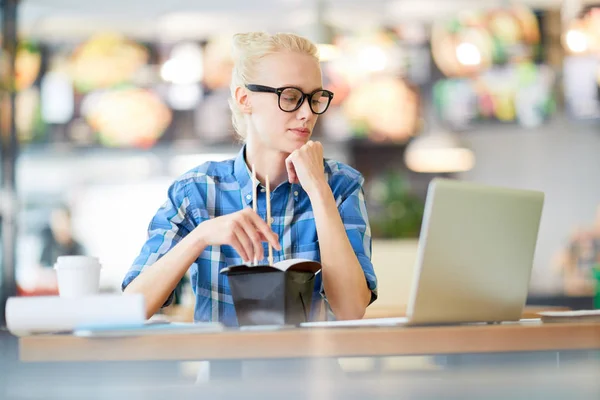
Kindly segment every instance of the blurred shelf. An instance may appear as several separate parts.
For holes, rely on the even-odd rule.
[[[374,140],[367,138],[359,137],[361,138],[352,138],[345,141],[347,145],[355,148],[368,149],[393,149],[404,150],[408,144],[410,140],[409,139],[400,141],[392,140]]]
[[[153,153],[162,154],[183,154],[231,151],[237,152],[243,143],[234,141],[207,142],[200,139],[193,139],[189,140],[179,140],[168,142],[160,142],[153,146],[148,148],[111,147],[99,145],[78,145],[66,142],[34,143],[20,144],[20,156],[28,157],[33,156],[49,157],[58,156],[80,156],[94,154],[124,156]],[[326,150],[331,149],[351,148],[374,149],[403,149],[408,145],[410,138],[401,141],[393,140],[373,140],[366,137],[353,137],[341,139],[332,139],[325,137],[316,137],[312,139],[321,142]]]
[[[232,142],[214,142],[210,143],[197,140],[181,140],[168,143],[159,143],[156,145],[148,148],[118,147],[110,147],[98,145],[82,146],[69,143],[31,143],[21,145],[21,149],[20,156],[27,157],[54,157],[96,155],[117,156],[121,156],[142,155],[151,153],[162,154],[179,154],[202,153],[220,151],[238,151],[240,144]]]
[[[35,143],[20,144],[20,156],[34,156],[73,155],[78,156],[90,154],[125,155],[134,155],[152,153],[167,153],[178,154],[201,153],[220,151],[233,151],[237,152],[243,143],[240,141],[226,141],[210,142],[199,139],[193,139],[189,140],[179,140],[167,142],[160,142],[153,146],[148,148],[120,147],[111,147],[94,144],[95,145],[81,145],[65,142]],[[321,142],[326,149],[331,148],[333,149],[352,144],[358,144],[364,146],[377,146],[378,144],[374,142],[370,144],[369,140],[353,139],[355,138],[334,140],[321,137],[317,137],[312,140]]]
[[[66,143],[33,143],[22,146],[17,162],[17,186],[21,194],[59,193],[78,185],[95,184],[113,185],[144,182],[152,180],[170,180],[207,161],[219,161],[235,157],[242,146],[242,142],[200,142],[200,140],[180,140],[167,143],[160,143],[148,149],[138,148],[115,148],[99,146],[78,146]],[[323,141],[326,157],[348,163],[348,150],[346,141],[328,141]]]

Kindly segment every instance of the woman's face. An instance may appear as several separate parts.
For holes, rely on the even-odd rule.
[[[310,139],[318,116],[311,111],[309,101],[305,99],[300,108],[292,112],[282,111],[279,107],[277,94],[247,91],[250,106],[248,130],[248,140],[254,141],[260,148],[269,149],[290,153],[304,145]],[[260,63],[255,81],[248,83],[276,88],[291,86],[301,89],[305,93],[310,93],[317,89],[322,88],[322,82],[320,66],[317,60],[305,54],[289,52],[283,52],[267,56]],[[283,93],[282,102],[286,101]]]

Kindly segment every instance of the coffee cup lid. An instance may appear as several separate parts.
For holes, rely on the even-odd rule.
[[[82,266],[94,266],[101,267],[98,257],[88,256],[83,256],[79,255],[77,256],[59,256],[54,264],[54,268],[78,268]]]

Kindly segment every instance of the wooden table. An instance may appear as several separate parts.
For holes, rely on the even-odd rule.
[[[427,355],[582,350],[600,350],[600,324],[581,323],[559,324],[517,324],[456,326],[434,327],[381,327],[298,329],[256,332],[233,330],[220,333],[156,335],[124,338],[96,339],[74,337],[70,335],[51,335],[23,337],[19,339],[19,350],[20,360],[26,362],[115,361],[173,360],[241,360],[262,359],[372,356]]]

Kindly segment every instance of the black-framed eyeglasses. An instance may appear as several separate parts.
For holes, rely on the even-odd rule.
[[[328,90],[322,89],[317,89],[310,93],[305,93],[295,87],[285,87],[275,88],[267,86],[253,84],[249,84],[245,87],[252,92],[257,92],[274,93],[278,95],[278,104],[280,109],[285,112],[293,112],[299,109],[302,105],[304,100],[308,98],[311,111],[315,114],[319,115],[324,113],[328,108],[334,95],[334,93]]]

